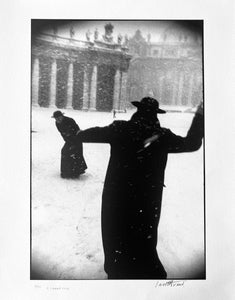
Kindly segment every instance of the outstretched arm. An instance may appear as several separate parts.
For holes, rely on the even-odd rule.
[[[144,142],[145,146],[146,147],[152,143],[153,142],[157,143],[161,141],[161,145],[162,145],[166,148],[167,152],[171,153],[190,152],[198,150],[201,146],[202,142],[202,139],[204,135],[204,124],[203,111],[203,107],[202,102],[198,107],[189,130],[186,137],[183,137],[176,135],[169,130],[167,130],[162,134],[151,137]]]
[[[110,141],[110,137],[111,133],[110,126],[105,126],[107,127],[93,127],[85,130],[81,130],[77,132],[75,139],[77,142],[96,143],[109,143]]]
[[[107,126],[103,127],[93,127],[85,130],[79,131],[78,132],[76,136],[76,140],[81,142],[92,143],[111,143],[111,142],[120,138],[120,136],[123,136],[123,128],[125,128],[126,121],[114,121],[113,123]]]

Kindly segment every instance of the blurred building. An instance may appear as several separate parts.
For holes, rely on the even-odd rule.
[[[64,108],[70,108],[84,110],[111,111],[112,109],[123,110],[126,108],[127,73],[131,56],[127,52],[127,48],[120,38],[115,43],[112,36],[113,28],[112,24],[106,24],[104,36],[99,37],[98,31],[95,31],[93,36],[89,29],[86,35],[86,41],[81,41],[74,38],[75,32],[73,28],[69,29],[70,38],[61,37],[57,35],[58,32],[56,27],[53,28],[52,33],[39,32],[32,34],[32,102],[33,106]]]
[[[114,109],[122,111],[131,106],[130,102],[149,95],[157,98],[161,105],[173,106],[192,107],[196,105],[202,100],[203,94],[202,61],[202,36],[198,33],[171,23],[167,29],[162,30],[158,42],[152,42],[150,33],[145,39],[139,29],[132,37],[118,35],[115,41],[113,35],[113,26],[110,22],[104,26],[104,34],[99,33],[97,29],[93,32],[86,31],[86,41],[77,39],[75,30],[72,25],[66,29],[69,37],[63,37],[58,34],[58,28],[55,22],[51,22],[51,30],[34,32],[32,34],[32,104],[35,106],[61,108],[68,108],[84,110],[110,111]]]
[[[133,55],[128,72],[127,93],[128,101],[138,100],[147,95],[156,97],[162,105],[179,106],[193,107],[201,101],[203,96],[202,63],[202,38],[198,33],[188,30],[175,27],[171,27],[164,31],[163,30],[158,43],[152,43],[150,33],[145,40],[139,29],[131,39],[129,39],[129,53]]]

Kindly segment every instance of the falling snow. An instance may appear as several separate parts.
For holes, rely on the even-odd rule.
[[[63,145],[63,140],[56,129],[54,121],[51,117],[53,110],[49,108],[33,108],[32,115],[32,222],[32,266],[43,278],[50,279],[107,279],[106,275],[103,269],[104,260],[101,235],[101,195],[110,149],[108,144],[84,144],[84,154],[88,167],[87,171],[78,179],[60,179],[60,152]],[[164,187],[161,217],[159,227],[158,252],[162,262],[166,269],[169,278],[189,277],[202,266],[204,253],[204,235],[203,170],[202,149],[193,153],[177,154],[169,155],[165,178],[166,188]],[[66,116],[71,117],[77,122],[81,129],[93,126],[102,126],[110,124],[113,120],[113,115],[109,113],[95,112],[86,112],[71,110],[62,110]],[[186,113],[169,113],[163,116],[159,116],[162,126],[170,128],[174,133],[185,135],[194,114]],[[128,120],[134,111],[125,113],[117,114],[116,119]]]

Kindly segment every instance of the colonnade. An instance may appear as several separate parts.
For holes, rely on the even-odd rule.
[[[59,107],[62,108],[68,108],[72,109],[76,106],[75,103],[79,104],[80,109],[85,110],[97,110],[97,103],[99,100],[97,94],[97,89],[99,89],[99,79],[98,77],[99,63],[94,64],[84,63],[82,65],[82,71],[77,75],[73,63],[80,63],[75,60],[70,60],[66,61],[66,71],[61,71],[56,58],[50,58],[50,63],[46,65],[47,70],[40,70],[45,65],[40,64],[40,60],[44,60],[43,56],[39,57],[35,56],[32,60],[32,106],[41,106],[55,108]],[[125,110],[127,77],[127,73],[114,66],[108,66],[115,69],[114,78],[114,85],[113,90],[108,101],[111,101],[108,106],[112,109],[121,110]],[[63,103],[58,103],[58,83],[58,72],[65,75],[62,87],[59,88],[63,90],[63,97],[65,94],[65,99],[63,99]],[[78,87],[74,85],[75,76],[80,76],[84,81],[79,83],[80,95],[79,100],[75,89]],[[41,73],[49,72],[48,77],[50,82],[44,82],[44,86],[40,81],[42,81]],[[40,92],[41,88],[48,89],[48,93],[44,93],[44,97]]]

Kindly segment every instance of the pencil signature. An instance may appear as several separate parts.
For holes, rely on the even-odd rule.
[[[157,281],[155,285],[155,287],[184,287],[184,285],[185,281],[175,280],[168,280],[170,281],[165,281],[163,282]]]

